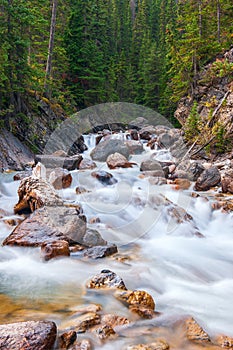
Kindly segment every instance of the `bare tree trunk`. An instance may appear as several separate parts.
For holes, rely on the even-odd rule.
[[[48,84],[51,77],[52,67],[52,59],[54,44],[55,31],[56,23],[56,18],[57,10],[58,0],[53,0],[52,12],[50,28],[50,32],[49,43],[47,61],[46,68],[46,72],[44,84],[44,88],[46,93],[49,94],[49,84]]]
[[[217,37],[219,44],[221,40],[221,31],[220,33],[221,27],[221,11],[220,0],[217,0]]]
[[[202,35],[202,1],[200,0],[198,2],[198,6],[199,22],[199,34],[201,38]]]
[[[135,0],[131,0],[130,2],[130,6],[132,19],[132,23],[134,23],[136,14],[136,5]]]

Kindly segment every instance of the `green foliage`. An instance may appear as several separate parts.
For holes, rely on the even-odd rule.
[[[223,124],[219,122],[217,123],[216,123],[213,129],[213,133],[215,136],[215,140],[216,140],[215,144],[215,148],[218,154],[219,153],[224,153],[227,149],[229,144],[229,140],[227,138],[226,134],[226,130]]]
[[[185,131],[185,137],[188,141],[192,141],[199,133],[200,121],[200,116],[198,112],[198,105],[196,101],[194,101],[194,102],[189,115],[186,121],[184,129]]]

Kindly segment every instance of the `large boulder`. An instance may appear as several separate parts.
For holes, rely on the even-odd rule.
[[[68,157],[64,157],[52,155],[48,154],[50,155],[36,155],[35,158],[35,163],[42,163],[46,168],[50,169],[59,168],[63,168],[71,171],[72,170],[78,169],[81,162],[83,158],[80,154],[78,154]]]
[[[129,140],[125,142],[125,145],[128,147],[130,154],[140,154],[144,151],[143,144],[140,142],[136,140]]]
[[[116,152],[121,154],[127,158],[128,160],[129,155],[129,151],[128,147],[124,144],[123,140],[115,139],[108,139],[106,140],[101,142],[92,150],[91,155],[92,159],[95,161],[102,161],[102,162],[106,161],[109,155],[116,153]]]
[[[64,240],[71,244],[74,243],[83,243],[83,238],[86,232],[86,223],[85,216],[79,214],[78,209],[64,206],[55,206],[53,207],[45,207],[38,209],[16,227],[10,235],[3,241],[3,245],[35,246],[40,246],[45,243],[49,243],[60,240]]]
[[[197,180],[195,186],[195,190],[200,191],[206,191],[215,186],[219,184],[221,180],[221,176],[219,171],[217,167],[212,167],[208,169],[204,170]]]
[[[45,206],[63,206],[63,201],[57,194],[53,186],[41,178],[33,176],[23,178],[18,189],[18,193],[19,199],[17,203],[14,208],[15,213],[22,213],[23,211],[27,211],[32,212],[41,207]]]
[[[57,331],[56,326],[54,322],[46,321],[30,321],[26,322],[21,322],[9,324],[0,325],[0,349],[9,350],[52,350],[56,339]]]
[[[157,160],[153,159],[149,159],[144,161],[143,161],[140,166],[140,171],[144,171],[142,172],[149,171],[161,171],[163,172],[162,166],[161,165]]]

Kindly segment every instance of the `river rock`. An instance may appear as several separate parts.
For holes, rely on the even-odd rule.
[[[139,134],[141,139],[149,141],[150,140],[152,135],[156,133],[156,128],[154,126],[150,125],[149,126],[145,126],[143,127],[139,130]]]
[[[48,183],[43,179],[32,176],[22,179],[18,189],[18,193],[19,199],[17,203],[14,208],[14,212],[19,214],[25,211],[32,212],[41,207],[46,206],[63,206],[63,201],[57,194],[55,190],[52,185]]]
[[[116,153],[116,152],[121,154],[127,158],[128,160],[129,156],[129,151],[128,147],[124,144],[123,140],[113,139],[108,139],[104,141],[102,141],[92,150],[91,155],[90,153],[91,157],[94,161],[102,161],[102,162],[106,161],[109,155]]]
[[[67,241],[61,240],[57,240],[59,241],[47,242],[43,243],[41,246],[41,255],[45,261],[51,260],[52,259],[56,257],[66,256],[70,256],[69,245]]]
[[[108,325],[101,325],[101,326],[94,329],[94,334],[101,340],[105,340],[109,338],[111,338],[115,336],[116,336],[116,334],[112,327]]]
[[[93,312],[89,312],[84,314],[74,317],[76,316],[72,316],[72,318],[61,323],[59,327],[63,330],[73,330],[77,332],[78,333],[83,333],[87,331],[90,327],[100,324],[100,317],[97,313]]]
[[[82,240],[82,244],[88,247],[101,246],[105,246],[107,245],[107,241],[103,239],[101,235],[98,231],[94,229],[90,229],[88,228],[85,233]]]
[[[113,176],[113,175],[105,171],[101,170],[100,171],[92,172],[91,175],[92,176],[94,177],[100,182],[104,185],[112,185],[116,183],[117,183],[117,181]]]
[[[222,175],[222,181],[221,179],[222,188],[222,192],[225,193],[229,193],[233,194],[233,169],[230,169]]]
[[[120,326],[127,325],[130,323],[128,319],[125,317],[119,316],[112,314],[105,314],[101,319],[101,323],[105,325],[107,325],[113,328]]]
[[[151,319],[161,314],[154,311],[154,310],[143,307],[142,306],[132,305],[133,306],[129,306],[129,310],[134,313],[135,313],[142,318],[149,319]]]
[[[72,177],[68,170],[60,168],[57,168],[50,172],[48,180],[51,185],[57,190],[64,189],[70,187],[72,182]]]
[[[54,322],[44,321],[30,321],[26,322],[21,322],[9,324],[0,325],[0,349],[9,350],[52,350],[56,339],[57,330],[56,326]]]
[[[128,140],[130,141],[126,141],[125,144],[128,147],[130,154],[142,154],[140,153],[144,152],[143,144],[141,142],[133,140]]]
[[[59,338],[59,344],[61,349],[67,349],[76,341],[77,337],[77,336],[76,332],[71,330],[71,331],[63,333]]]
[[[197,180],[195,186],[195,190],[200,191],[206,191],[215,186],[219,184],[221,180],[221,176],[219,170],[216,168],[218,167],[212,167],[208,169],[204,170],[198,179]]]
[[[217,345],[218,345],[222,348],[228,349],[232,349],[233,347],[233,339],[232,337],[224,336],[226,335],[221,335],[217,337],[216,341]]]
[[[168,148],[175,142],[174,137],[167,132],[160,134],[158,137],[157,141],[160,147],[163,148]]]
[[[73,346],[68,349],[71,350],[90,350],[92,349],[92,345],[90,341],[91,340],[84,339],[82,340]]]
[[[117,291],[115,294],[116,298],[128,306],[137,306],[145,308],[152,310],[154,310],[155,306],[155,303],[151,295],[148,293],[144,291],[137,290],[135,291],[128,290],[124,291]]]
[[[159,176],[156,177],[156,176],[152,177],[149,177],[148,180],[151,185],[160,185],[158,186],[162,185],[167,184],[167,179],[163,177]]]
[[[60,240],[64,240],[70,243],[81,243],[86,232],[86,221],[84,215],[79,215],[78,209],[61,206],[57,207],[45,207],[38,209],[16,227],[10,235],[3,241],[3,245],[35,246],[40,246],[44,243]]]
[[[130,121],[128,126],[130,129],[134,129],[134,128],[138,129],[142,128],[146,126],[148,126],[148,120],[142,117],[138,117],[134,119],[135,120]]]
[[[176,189],[181,189],[185,190],[189,189],[190,185],[191,187],[191,183],[188,179],[182,178],[179,178],[175,179],[173,183],[179,187]]]
[[[83,159],[82,160],[79,165],[79,170],[84,170],[91,169],[89,170],[96,168],[97,166],[95,162],[90,159],[85,158]]]
[[[101,246],[96,246],[85,250],[84,252],[84,256],[87,257],[94,259],[97,259],[106,257],[114,254],[118,252],[117,246],[114,244],[107,244],[109,245]]]
[[[75,190],[76,194],[79,195],[84,193],[88,193],[91,192],[84,187],[82,186],[77,186]]]
[[[194,341],[208,342],[210,341],[210,337],[196,321],[192,316],[185,321],[186,333],[186,335],[189,340]]]
[[[96,275],[88,282],[87,287],[87,288],[96,289],[102,288],[115,289],[119,289],[126,290],[126,287],[121,277],[120,277],[115,273],[109,270],[102,270],[101,273]]]
[[[202,174],[205,169],[205,167],[200,162],[196,161],[184,160],[186,161],[182,161],[177,167],[175,171],[172,175],[171,178],[175,179],[176,178],[185,178],[191,181],[196,181],[201,174]]]
[[[131,131],[130,129],[130,134],[131,140],[138,141],[139,139],[139,134],[137,129],[132,129]]]
[[[160,178],[165,177],[165,174],[163,170],[153,170],[151,171],[143,171],[142,173],[143,177],[151,177]]]
[[[35,162],[36,164],[40,162],[41,163],[47,168],[50,169],[59,168],[63,168],[69,170],[69,171],[74,170],[79,168],[79,165],[83,158],[81,155],[77,154],[76,155],[68,157],[60,157],[52,155],[36,155],[35,158]]]
[[[126,157],[125,157],[121,154],[116,152],[116,153],[109,155],[106,161],[107,164],[110,169],[114,169],[119,167],[126,168],[130,168],[136,163],[132,163],[128,161]]]
[[[52,153],[52,155],[56,157],[67,157],[67,152],[66,152],[63,150],[58,150]]]
[[[157,341],[156,339],[153,343],[149,344],[141,344],[129,346],[125,349],[128,350],[168,350],[170,349],[169,345],[165,340],[159,339]]]
[[[144,172],[147,171],[158,171],[163,172],[162,166],[161,165],[157,160],[153,159],[150,159],[143,161],[140,166],[140,171]]]

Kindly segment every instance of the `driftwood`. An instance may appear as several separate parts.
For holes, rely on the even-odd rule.
[[[207,125],[208,127],[212,126],[213,121],[216,115],[220,109],[223,103],[226,99],[230,93],[230,90],[228,90],[225,94],[223,98],[222,99],[219,104],[214,111],[211,118],[208,122]]]

